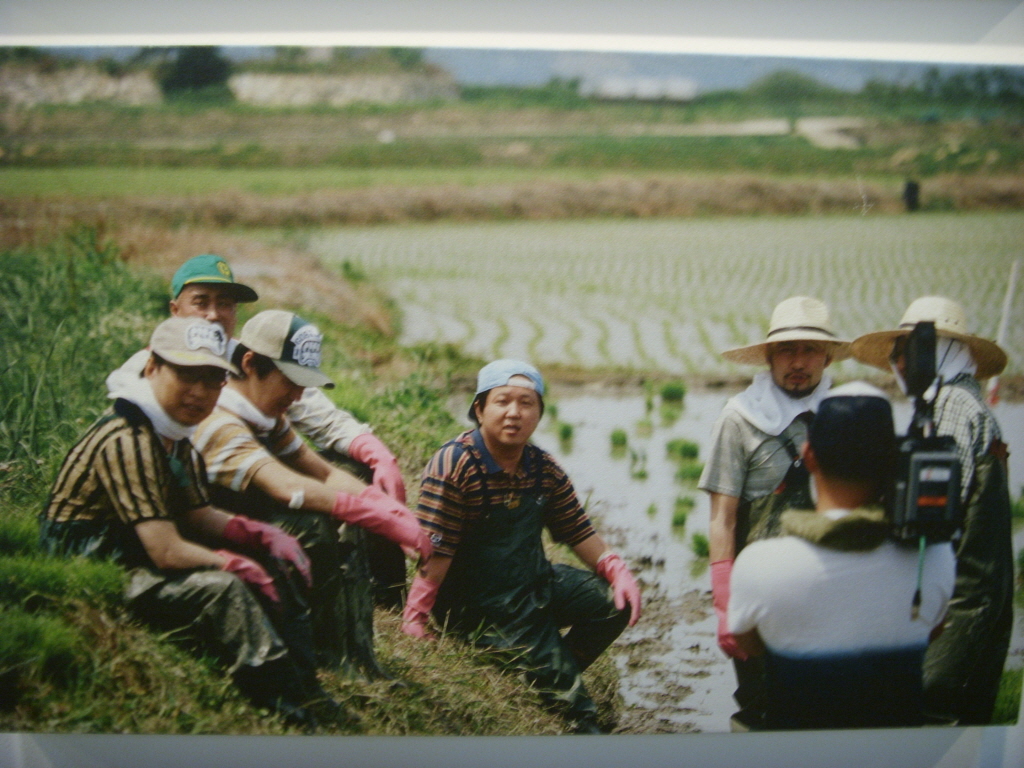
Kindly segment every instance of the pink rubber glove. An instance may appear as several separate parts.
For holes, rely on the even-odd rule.
[[[625,608],[627,603],[630,607],[630,618],[627,626],[634,627],[641,614],[641,598],[640,589],[626,565],[616,553],[607,553],[599,559],[595,571],[612,586],[614,603],[616,608],[621,611]]]
[[[410,555],[418,553],[422,562],[426,562],[432,554],[433,547],[428,536],[420,526],[418,520],[409,510],[375,486],[371,485],[366,487],[358,496],[344,493],[338,493],[331,516],[341,521],[361,526],[372,532],[377,533],[398,544]]]
[[[370,467],[373,472],[373,484],[403,505],[406,501],[406,491],[400,470],[397,461],[393,455],[379,439],[369,432],[356,437],[351,441],[348,452],[350,457]]]
[[[728,631],[728,606],[730,594],[730,578],[734,560],[720,560],[710,564],[714,608],[718,619],[717,638],[719,646],[726,655],[741,660],[746,660],[749,656],[737,645],[734,635]]]
[[[272,579],[268,573],[257,563],[248,558],[228,550],[216,550],[216,553],[224,557],[226,562],[221,566],[221,570],[231,573],[247,584],[254,586],[266,597],[274,603],[279,604],[280,598]]]
[[[436,640],[435,636],[428,628],[430,614],[435,603],[440,584],[422,577],[418,576],[412,582],[403,612],[402,632],[410,636],[423,639]]]
[[[227,541],[240,546],[264,550],[277,559],[287,561],[293,564],[303,577],[308,587],[312,587],[312,578],[310,561],[297,539],[275,526],[251,519],[241,515],[235,515],[226,525],[223,531],[223,538]]]

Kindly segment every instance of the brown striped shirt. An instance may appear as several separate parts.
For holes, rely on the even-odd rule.
[[[168,454],[146,416],[132,403],[119,399],[114,406],[96,421],[66,456],[53,487],[42,517],[53,522],[88,521],[107,524],[119,523],[131,526],[148,520],[173,519],[190,510],[209,504],[202,459],[187,440],[176,441]]]
[[[258,434],[256,428],[241,417],[218,405],[211,415],[199,425],[193,437],[193,443],[204,457],[209,481],[239,492],[244,491],[259,468],[270,462],[274,462],[299,450],[304,445],[286,417],[280,418],[268,434]]]
[[[539,491],[546,496],[545,524],[555,541],[573,546],[585,540],[595,532],[565,472],[548,453],[530,443],[526,445],[519,467],[513,476],[504,472],[489,453],[478,430],[472,430],[445,444],[433,457],[424,471],[416,514],[422,525],[431,535],[436,554],[453,557],[463,536],[474,524],[487,504],[507,502],[525,491]]]

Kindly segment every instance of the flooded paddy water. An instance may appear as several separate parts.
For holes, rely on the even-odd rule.
[[[730,715],[736,710],[732,697],[735,681],[731,664],[717,647],[707,557],[696,557],[691,545],[693,534],[707,534],[709,509],[708,496],[696,489],[696,482],[676,479],[680,463],[669,457],[666,444],[680,438],[699,445],[699,462],[706,453],[711,428],[731,392],[709,390],[688,392],[678,419],[664,420],[658,400],[649,414],[644,394],[611,394],[555,390],[548,399],[557,409],[557,422],[573,425],[572,440],[560,440],[555,420],[546,415],[533,441],[554,455],[570,475],[581,498],[599,521],[599,528],[630,563],[642,584],[646,610],[640,622],[621,637],[614,650],[626,706],[620,727],[624,732],[728,732]],[[1024,481],[1024,403],[1001,403],[994,409],[1010,447],[1011,492],[1016,498]],[[1024,612],[1017,613],[1009,667],[1024,667]],[[678,498],[694,500],[683,527],[672,524]],[[904,432],[911,413],[908,403],[896,402],[897,428]],[[627,431],[627,449],[613,452],[610,435],[618,428]],[[1015,530],[1014,552],[1024,549],[1024,529]]]

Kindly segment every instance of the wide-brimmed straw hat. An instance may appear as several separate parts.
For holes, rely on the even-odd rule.
[[[850,342],[838,338],[833,331],[827,304],[812,297],[795,296],[785,299],[776,306],[772,314],[766,340],[761,343],[724,351],[721,357],[732,362],[748,364],[767,364],[767,348],[772,344],[787,341],[816,341],[829,343],[832,361],[845,359],[850,353]]]
[[[977,366],[976,378],[983,379],[999,374],[1007,365],[1007,355],[996,343],[969,333],[966,314],[962,306],[953,300],[939,296],[926,296],[914,300],[906,310],[897,329],[868,333],[856,339],[852,345],[852,354],[857,360],[886,371],[891,370],[889,359],[897,338],[908,335],[918,322],[934,322],[937,336],[959,340],[967,345]]]

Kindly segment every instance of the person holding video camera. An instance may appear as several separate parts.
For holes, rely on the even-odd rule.
[[[834,728],[913,726],[923,724],[922,662],[929,639],[941,622],[954,585],[955,561],[949,541],[930,544],[921,551],[897,541],[882,499],[892,484],[897,451],[890,403],[882,392],[860,381],[835,388],[820,402],[801,453],[816,492],[815,510],[788,510],[781,515],[782,536],[750,543],[736,558],[732,573],[728,626],[741,650],[754,657],[764,656],[766,692],[765,728],[770,729]]]
[[[962,725],[984,725],[990,722],[1012,631],[1013,560],[1011,537],[1011,506],[1008,483],[1007,450],[996,419],[983,400],[979,380],[997,375],[1006,367],[1007,355],[996,343],[969,333],[965,310],[952,299],[930,295],[911,302],[897,329],[866,334],[855,340],[852,349],[855,359],[884,370],[892,370],[902,390],[906,392],[907,361],[906,345],[912,330],[920,323],[934,323],[936,337],[935,368],[938,391],[925,396],[934,398],[934,421],[936,434],[954,437],[961,468],[961,498],[964,521],[963,532],[956,544],[957,570],[956,585],[943,634],[929,649],[925,659],[924,680],[927,712]]]

